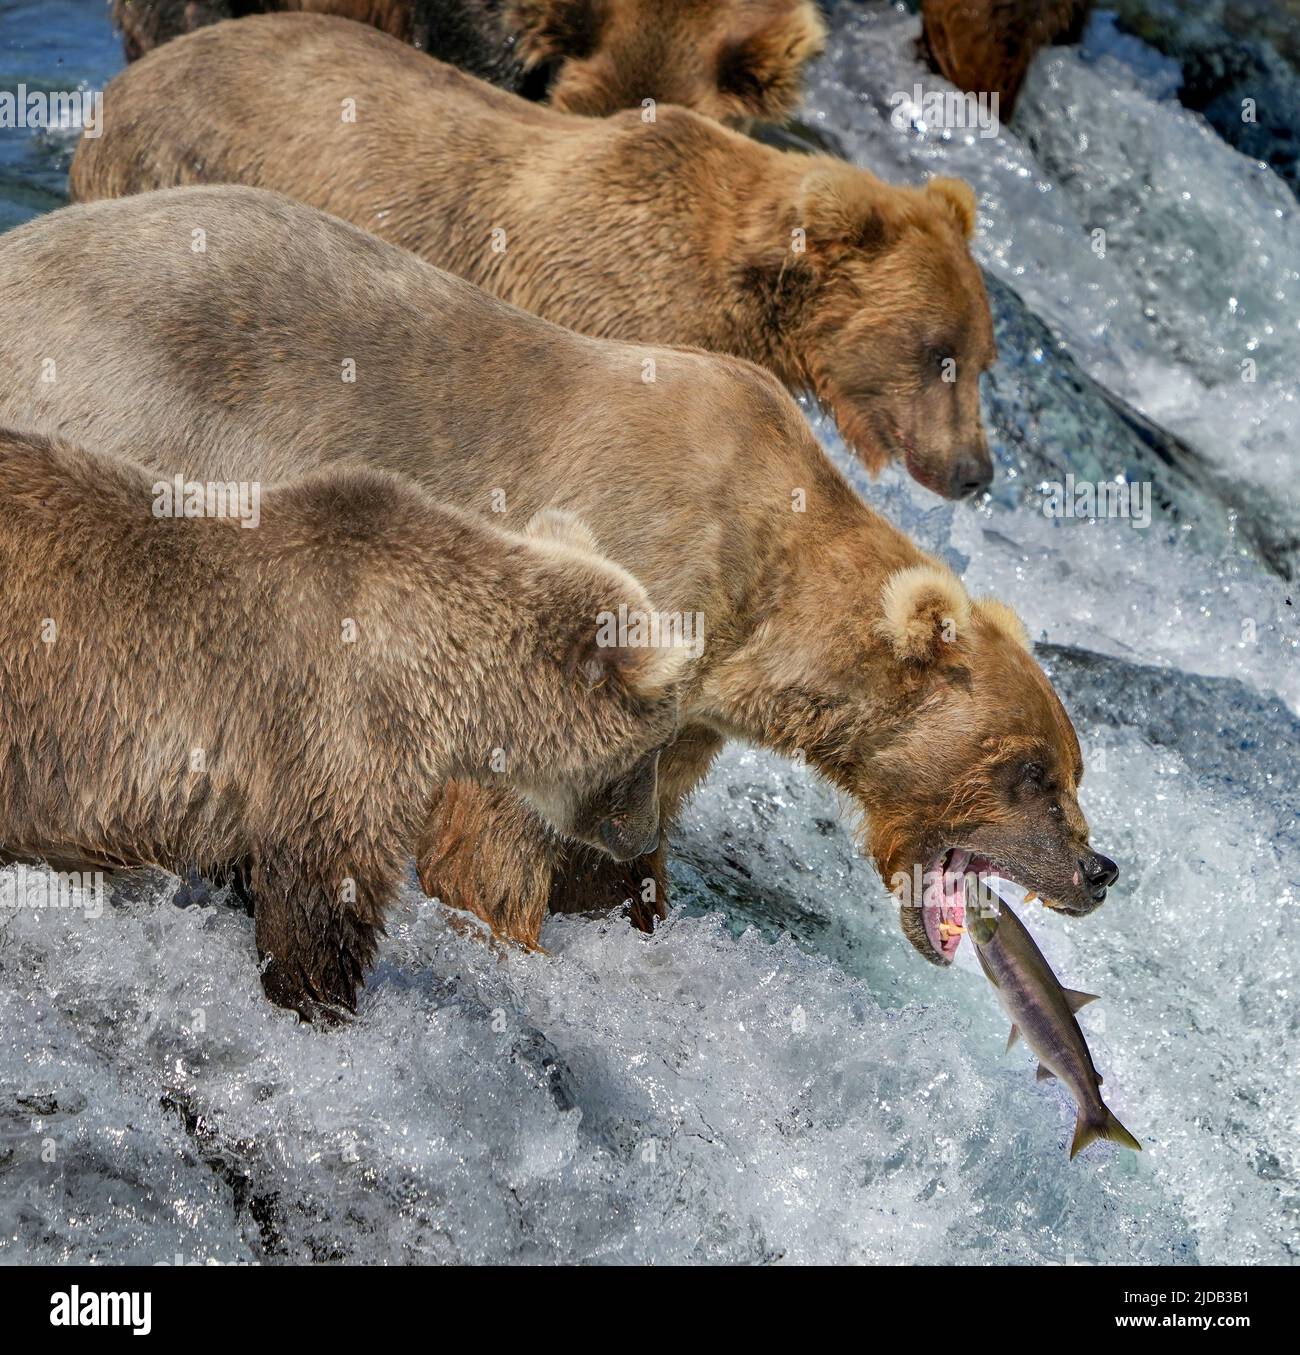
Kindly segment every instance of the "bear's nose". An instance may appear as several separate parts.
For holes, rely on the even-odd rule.
[[[1104,896],[1108,887],[1114,884],[1118,877],[1118,868],[1115,862],[1095,852],[1090,852],[1080,858],[1079,863],[1084,880],[1092,897],[1100,901]]]
[[[950,483],[950,497],[956,499],[967,498],[985,492],[992,484],[994,473],[991,461],[986,454],[983,458],[972,455],[966,455],[959,458],[953,467]]]
[[[621,863],[654,852],[658,847],[660,832],[657,815],[652,824],[630,822],[628,816],[611,816],[600,823],[598,831],[599,837],[609,855]]]

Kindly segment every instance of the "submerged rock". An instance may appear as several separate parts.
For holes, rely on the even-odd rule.
[[[986,273],[1000,358],[986,378],[983,393],[986,422],[999,471],[994,498],[1006,505],[1042,506],[1044,484],[1063,483],[1066,475],[1095,484],[1119,480],[1132,485],[1151,484],[1152,520],[1196,528],[1187,536],[1193,544],[1215,552],[1233,542],[1283,578],[1293,578],[1300,558],[1300,538],[1289,514],[1271,515],[1259,496],[1228,476],[1186,442],[1154,422],[1088,375],[1053,331],[1026,306],[1014,289],[995,275]]]
[[[1300,720],[1276,694],[1254,691],[1238,679],[1178,672],[1100,655],[1072,646],[1042,644],[1036,649],[1074,721],[1087,732],[1106,728],[1122,730],[1154,747],[1175,749],[1191,771],[1206,785],[1229,795],[1245,795],[1270,804],[1279,821],[1300,824],[1300,789],[1293,771],[1300,762]]]
[[[1180,63],[1183,79],[1177,95],[1183,106],[1201,113],[1226,141],[1244,154],[1267,163],[1300,196],[1300,5],[1294,0],[1114,0],[1121,27]]]

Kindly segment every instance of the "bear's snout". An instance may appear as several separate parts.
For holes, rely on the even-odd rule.
[[[621,816],[613,816],[602,821],[599,830],[601,842],[611,857],[617,861],[628,861],[655,851],[659,842],[660,831],[657,821],[650,827],[646,827],[643,821],[635,822]]]
[[[982,454],[970,453],[960,456],[954,463],[951,474],[948,495],[951,499],[962,499],[976,496],[989,490],[994,478],[994,469],[989,453],[985,449]]]
[[[1114,884],[1118,877],[1119,871],[1114,861],[1096,852],[1090,851],[1079,859],[1079,866],[1084,883],[1091,897],[1098,903],[1104,900],[1108,887]]]

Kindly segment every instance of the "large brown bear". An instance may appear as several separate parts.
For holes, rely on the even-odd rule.
[[[958,87],[970,93],[997,93],[1001,118],[1010,119],[1023,81],[1035,55],[1044,46],[1059,42],[1076,42],[1080,38],[1091,0],[922,0],[922,46],[932,66]]]
[[[308,1016],[319,1008],[352,1008],[386,911],[440,784],[450,776],[503,782],[543,811],[555,829],[633,855],[657,843],[657,750],[674,733],[683,650],[598,643],[601,613],[647,609],[646,594],[626,572],[594,553],[582,525],[545,513],[526,537],[508,535],[475,516],[440,506],[407,479],[362,467],[333,468],[280,486],[170,481],[127,461],[0,428],[0,710],[0,850],[5,858],[180,869],[246,863],[254,897],[256,939],[267,996]]]
[[[682,689],[682,729],[660,759],[661,808],[669,819],[727,739],[744,739],[805,760],[848,795],[866,816],[865,842],[886,882],[903,892],[902,927],[927,959],[948,959],[959,901],[920,896],[911,881],[971,852],[975,871],[992,861],[1070,913],[1088,913],[1103,899],[1114,868],[1093,852],[1075,794],[1083,766],[1074,732],[1015,619],[1000,603],[970,601],[958,580],[867,507],[825,457],[799,408],[770,374],[734,358],[591,339],[560,329],[339,220],[277,195],[234,186],[157,193],[66,208],[0,237],[0,419],[70,435],[128,456],[148,444],[155,472],[207,479],[282,479],[337,460],[358,460],[415,477],[439,498],[517,525],[550,506],[578,513],[606,552],[645,583],[657,616],[694,641]],[[665,907],[664,848],[620,866],[580,848],[552,847],[529,809],[505,789],[459,783],[442,798],[419,856],[425,890],[482,915],[503,935],[534,945],[548,906],[590,908],[642,903],[642,923]]]
[[[544,99],[562,111],[601,116],[651,100],[682,105],[734,126],[785,118],[798,102],[804,66],[821,50],[826,30],[813,0],[113,0],[113,18],[123,34],[127,60],[134,60],[164,42],[220,20],[276,11],[296,11],[339,16],[371,25],[434,56],[524,97]]]
[[[651,124],[633,112],[598,121],[563,116],[498,91],[364,26],[316,16],[276,14],[208,27],[157,50],[117,77],[106,91],[103,136],[81,141],[69,178],[73,197],[87,200],[188,183],[237,182],[280,190],[375,232],[561,325],[602,337],[702,347],[758,361],[793,389],[810,387],[833,414],[844,437],[873,471],[898,457],[921,484],[957,498],[986,489],[993,470],[981,422],[979,377],[996,356],[988,300],[967,244],[975,221],[975,200],[966,184],[937,179],[923,189],[892,187],[844,162],[767,148],[683,109],[663,108]]]

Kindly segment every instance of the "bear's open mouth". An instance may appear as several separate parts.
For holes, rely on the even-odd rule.
[[[985,856],[960,848],[949,848],[935,856],[925,871],[923,883],[922,917],[927,938],[943,963],[952,963],[966,929],[967,909],[976,904],[983,892],[997,894],[988,884],[990,877],[1019,884],[1007,869]],[[1033,902],[1039,896],[1027,890],[1024,900]],[[1046,906],[1056,906],[1044,899]]]
[[[965,930],[966,876],[972,870],[977,873],[981,867],[988,868],[986,860],[962,849],[950,848],[936,856],[926,868],[923,884],[922,917],[927,938],[944,964],[951,963],[958,949]]]
[[[943,964],[952,963],[966,929],[967,910],[986,893],[999,897],[999,892],[988,883],[989,878],[1009,882],[1024,892],[1021,903],[1041,902],[1044,906],[1073,915],[1084,915],[1081,911],[1041,896],[1018,879],[1004,866],[980,854],[956,847],[942,851],[932,859],[923,876],[922,917],[927,938]]]

